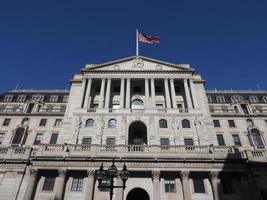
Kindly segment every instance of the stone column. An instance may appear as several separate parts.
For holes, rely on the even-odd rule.
[[[37,175],[38,171],[35,169],[29,169],[28,180],[28,185],[25,193],[24,200],[30,200],[34,199],[35,193],[35,188],[37,184],[36,185]]]
[[[151,96],[152,104],[152,108],[156,108],[155,97],[155,90],[154,79],[151,79]]]
[[[117,188],[116,191],[116,200],[123,200],[123,196],[124,192],[123,188]],[[118,186],[122,186],[123,184],[123,182],[120,176],[119,177],[120,172],[119,172],[116,181],[117,179],[116,184]]]
[[[107,80],[103,79],[102,80],[100,92],[99,106],[97,107],[102,108],[103,108],[104,101],[104,97],[105,85],[105,81]]]
[[[108,109],[110,104],[110,95],[111,85],[111,81],[110,77],[107,81],[106,95],[105,98],[105,108]]]
[[[85,94],[84,93],[85,91],[86,79],[83,79],[82,81],[81,92],[80,90],[81,94],[80,92],[81,96],[81,97],[80,101],[81,100],[80,104],[80,108],[83,108],[83,101],[84,103],[83,99],[84,101],[84,96]]]
[[[160,171],[152,171],[153,185],[153,200],[159,200],[161,199],[160,194]]]
[[[192,103],[189,90],[188,83],[187,79],[184,79],[184,86],[185,94],[186,98],[187,106],[188,109],[192,109]]]
[[[169,93],[168,79],[164,79],[165,94],[165,97],[167,109],[170,109],[171,107],[170,92]]]
[[[170,79],[170,86],[171,90],[172,104],[172,108],[177,109],[176,94],[174,84],[174,80],[172,79]]]
[[[218,171],[213,171],[209,173],[210,180],[212,187],[212,189],[214,200],[220,200],[219,187],[219,183],[218,179],[219,173]]]
[[[128,110],[130,107],[130,86],[131,80],[129,79],[127,79],[126,94],[126,104],[125,102],[126,106],[125,106]]]
[[[55,187],[55,199],[58,200],[63,200],[64,196],[65,183],[66,171],[67,170],[58,170],[58,175],[60,175],[56,178]]]
[[[120,108],[123,109],[124,107],[124,96],[125,98],[124,92],[125,88],[124,90],[125,86],[125,79],[121,79],[120,94]]]
[[[180,175],[182,181],[183,193],[184,200],[191,200],[191,195],[189,181],[189,171],[182,171],[181,170]]]
[[[95,171],[93,170],[88,170],[87,173],[87,177],[85,179],[85,199],[88,200],[93,200],[94,186],[94,177]]]
[[[193,81],[193,80],[190,79],[189,81],[190,85],[191,92],[192,96],[192,99],[194,107],[195,108],[199,107],[198,106],[196,95],[195,88]]]
[[[90,79],[92,78],[88,79],[88,84],[87,85],[85,99],[85,103],[84,107],[88,109],[89,107],[90,109],[90,95],[91,91],[92,79]]]
[[[146,78],[145,81],[145,102],[146,100],[145,104],[146,108],[149,108],[150,107],[149,102],[149,79]]]

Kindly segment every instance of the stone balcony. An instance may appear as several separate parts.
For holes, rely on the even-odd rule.
[[[25,147],[15,147],[9,146],[11,147],[0,147],[0,161],[12,160],[27,161],[29,159],[32,149],[33,148]]]

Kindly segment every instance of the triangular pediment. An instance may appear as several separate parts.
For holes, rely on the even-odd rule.
[[[193,70],[190,66],[189,64],[174,64],[150,58],[141,56],[131,56],[133,57],[129,57],[113,61],[100,64],[96,64],[86,65],[86,66],[84,70],[87,71],[137,71],[141,70],[148,71],[185,71],[192,72]]]

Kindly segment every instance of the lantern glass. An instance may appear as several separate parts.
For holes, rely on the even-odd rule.
[[[108,171],[108,175],[111,176],[117,176],[117,168],[114,163],[114,160],[112,164],[109,168]]]
[[[121,179],[124,181],[126,181],[129,177],[129,172],[126,167],[125,162],[122,170],[120,174]]]

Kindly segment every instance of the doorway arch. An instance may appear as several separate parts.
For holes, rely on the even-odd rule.
[[[140,188],[135,188],[131,190],[127,195],[127,196],[126,200],[150,200],[150,198],[148,194],[144,189]]]
[[[142,145],[147,144],[147,130],[146,126],[143,122],[139,121],[134,121],[129,127],[128,140],[128,144],[131,145]]]

